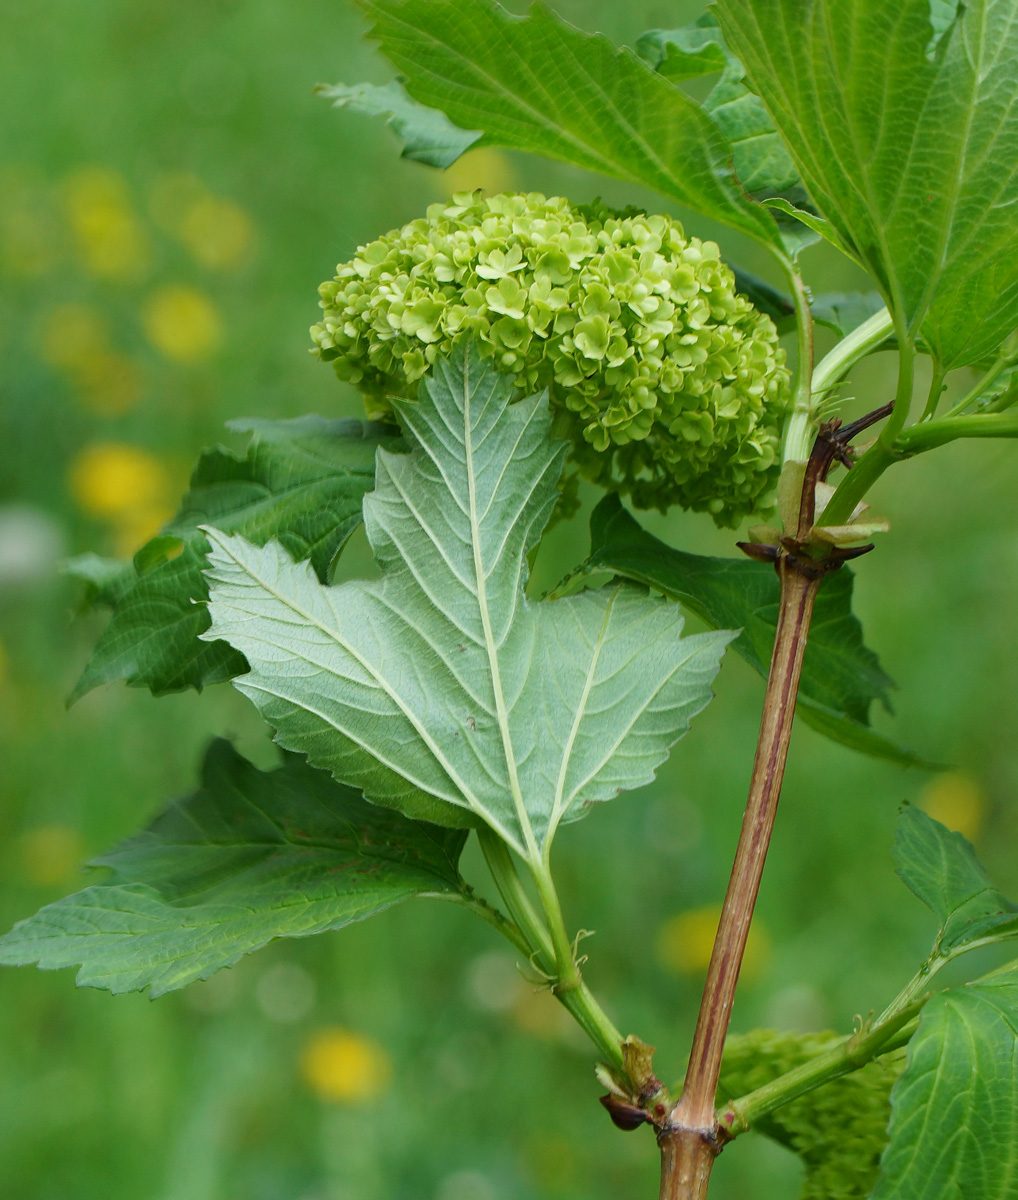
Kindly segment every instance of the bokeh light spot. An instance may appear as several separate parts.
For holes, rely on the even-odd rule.
[[[484,953],[473,959],[468,966],[465,979],[467,996],[476,1007],[489,1012],[508,1012],[513,1009],[525,985],[517,969],[514,957],[504,952],[495,950]]]
[[[0,507],[0,587],[35,583],[54,578],[58,568],[58,563],[66,551],[65,536],[62,526],[51,514],[33,505],[13,504]]]
[[[721,905],[710,905],[681,913],[665,921],[660,927],[658,937],[658,956],[662,966],[674,973],[696,975],[702,974],[708,967],[721,913]],[[760,975],[770,956],[770,940],[757,918],[751,928],[740,975],[746,980]]]
[[[209,297],[197,289],[182,285],[169,285],[158,290],[150,298],[144,310],[144,326],[146,334],[154,347],[168,359],[184,364],[194,364],[207,359],[219,346],[222,335],[222,324],[218,310]]]
[[[65,205],[79,257],[87,271],[98,277],[119,282],[128,282],[143,277],[148,270],[150,254],[148,235],[132,210],[126,182],[120,174],[108,168],[92,166],[78,169],[66,178],[63,190]]]
[[[309,973],[297,964],[289,963],[277,963],[265,970],[256,986],[256,999],[263,1013],[271,1020],[281,1023],[297,1022],[309,1014],[315,1004],[316,992],[315,982]]]
[[[167,485],[166,473],[160,461],[151,453],[139,447],[117,442],[101,442],[85,447],[72,462],[69,479],[72,495],[84,511],[93,516],[113,518],[151,509],[162,501]]]
[[[241,265],[250,258],[254,239],[253,225],[247,213],[233,202],[210,195],[198,199],[185,210],[179,231],[181,240],[198,263],[211,270],[231,270]]]
[[[512,1011],[512,1017],[515,1025],[528,1034],[548,1040],[571,1040],[575,1027],[569,1014],[554,997],[548,988],[524,984],[518,993]]]
[[[452,1173],[440,1182],[436,1194],[436,1200],[495,1200],[496,1192],[492,1183],[487,1176],[475,1171],[464,1170]]]
[[[40,354],[44,361],[66,374],[77,390],[77,398],[83,409],[101,416],[122,415],[136,406],[144,392],[144,377],[140,368],[130,357],[111,348],[108,323],[103,314],[94,308],[80,303],[65,303],[54,306],[42,316],[39,340]]]
[[[307,1042],[301,1058],[301,1071],[306,1082],[319,1098],[327,1102],[354,1104],[372,1100],[385,1091],[391,1078],[392,1070],[391,1060],[382,1046],[370,1037],[336,1027],[319,1030]]]
[[[924,787],[920,796],[920,806],[931,817],[973,841],[978,837],[983,827],[987,806],[987,797],[984,789],[978,780],[965,772],[947,772],[934,778]]]
[[[52,886],[65,882],[75,874],[82,864],[85,853],[80,833],[66,825],[52,824],[25,831],[20,838],[20,855],[22,867],[25,875],[31,883],[41,886]]]
[[[446,169],[442,177],[443,188],[449,193],[471,191],[480,188],[491,194],[512,191],[516,185],[513,165],[504,153],[493,147],[483,147],[469,150]]]

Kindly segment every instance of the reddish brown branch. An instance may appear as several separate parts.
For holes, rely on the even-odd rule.
[[[714,1108],[723,1050],[737,982],[777,809],[810,619],[820,578],[808,578],[783,556],[776,565],[781,581],[780,613],[748,800],[733,868],[704,990],[682,1096],[672,1113],[670,1127],[662,1139],[663,1170],[661,1200],[693,1200],[705,1194],[710,1167],[719,1148]]]
[[[780,608],[751,783],[737,851],[708,970],[682,1095],[666,1121],[658,1123],[662,1160],[660,1200],[703,1200],[723,1133],[715,1119],[715,1099],[737,982],[764,868],[782,784],[808,632],[816,595],[824,577],[847,560],[873,547],[837,548],[814,546],[811,533],[816,513],[816,488],[837,460],[850,467],[850,438],[889,414],[893,406],[888,404],[844,428],[838,420],[821,425],[805,473],[796,531],[787,531],[779,546],[750,545],[742,547],[753,557],[774,562],[780,581]]]

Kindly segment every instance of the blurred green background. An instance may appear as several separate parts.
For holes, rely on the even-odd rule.
[[[398,160],[398,143],[383,124],[333,111],[310,94],[313,83],[388,78],[346,0],[6,0],[1,15],[0,168],[0,755],[0,917],[4,927],[81,884],[83,862],[135,830],[168,799],[190,789],[207,739],[225,734],[264,766],[275,754],[248,703],[227,686],[159,700],[123,687],[94,692],[68,712],[63,705],[102,621],[75,618],[76,591],[58,570],[68,553],[129,553],[169,515],[199,448],[223,438],[228,417],[358,413],[358,399],[307,353],[318,283],[361,242],[420,214],[426,204],[462,187],[524,188],[668,208],[661,200],[560,167],[482,150],[442,174]],[[465,914],[419,901],[332,936],[276,944],[208,982],[157,1000],[74,989],[72,974],[6,969],[0,978],[0,1192],[13,1200],[561,1200],[655,1195],[657,1163],[650,1133],[617,1133],[597,1105],[591,1055],[549,998],[520,980],[511,954]],[[1014,732],[1018,574],[1013,446],[954,446],[895,470],[875,495],[895,528],[858,570],[858,614],[900,689],[897,717],[877,714],[879,728],[953,770],[937,777],[862,759],[799,727],[734,1028],[840,1029],[889,1000],[926,951],[932,922],[894,879],[889,851],[897,805],[910,798],[972,837],[1001,884],[1017,890]],[[679,1076],[742,809],[763,685],[734,657],[721,672],[717,699],[650,788],[601,808],[561,837],[557,861],[569,923],[593,930],[586,975],[620,1026],[657,1044],[662,1074]],[[786,1152],[749,1137],[719,1160],[717,1197],[794,1197],[799,1166]],[[697,15],[691,4],[560,0],[560,12],[621,42]],[[727,555],[734,541],[703,518],[677,514],[649,523],[675,545]],[[584,553],[583,519],[559,532],[537,569],[550,581]],[[859,286],[852,268],[829,251],[811,250],[806,268],[817,291]],[[856,409],[885,401],[894,364],[879,355],[855,376]],[[752,245],[681,213],[746,268],[772,273]]]

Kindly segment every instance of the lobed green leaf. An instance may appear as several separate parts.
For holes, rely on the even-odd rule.
[[[694,24],[672,30],[654,30],[642,36],[637,43],[637,51],[662,75],[677,82],[719,72],[720,78],[702,105],[712,116],[732,148],[736,177],[752,196],[771,195],[800,187],[801,182],[796,168],[761,100],[748,86],[743,65],[730,50],[713,14],[707,14]]]
[[[402,157],[443,169],[457,160],[481,135],[479,130],[463,130],[454,125],[441,111],[419,104],[409,97],[399,81],[394,80],[384,86],[365,83],[351,85],[318,85],[316,93],[333,102],[333,107],[344,108],[369,116],[383,115],[396,134],[405,141]]]
[[[644,530],[613,494],[600,501],[591,518],[591,553],[583,567],[584,572],[606,571],[647,585],[681,602],[712,627],[742,629],[732,646],[761,676],[767,676],[777,624],[779,585],[772,567],[743,558],[733,559],[694,555],[671,548]],[[915,754],[886,740],[869,727],[869,711],[875,699],[890,709],[889,690],[894,684],[881,667],[876,654],[864,645],[861,626],[851,610],[853,576],[844,567],[826,581],[817,598],[804,662],[797,712],[804,721],[828,737],[862,752],[909,766],[926,766]]]
[[[724,33],[782,135],[814,202],[845,244],[876,278],[891,309],[946,367],[977,361],[1018,325],[1018,0],[972,0],[954,14],[928,0],[719,0],[716,9]]]
[[[527,552],[535,545],[554,507],[566,443],[553,439],[546,395],[513,402],[513,384],[468,344],[437,363],[415,401],[393,400],[411,453],[379,452],[376,489],[363,503],[368,536],[383,573],[380,581],[324,587],[307,564],[297,564],[277,541],[261,548],[209,528],[212,629],[205,637],[224,639],[245,656],[252,669],[235,682],[276,730],[277,741],[363,790],[369,799],[445,825],[486,824],[532,861],[545,851],[559,823],[580,816],[587,805],[646,783],[711,695],[711,684],[731,633],[680,637],[683,621],[677,606],[628,583],[559,601],[534,604],[524,594]]]
[[[80,965],[77,983],[122,992],[151,988],[152,997],[207,977],[276,937],[301,937],[343,927],[420,893],[456,893],[463,888],[456,866],[466,835],[412,821],[366,802],[360,794],[292,756],[277,770],[262,773],[226,743],[218,739],[206,754],[199,791],[170,805],[146,830],[90,864],[110,868],[110,879],[43,908],[0,939],[0,963],[17,965],[36,963],[45,970]]]
[[[976,857],[973,847],[960,833],[950,830],[914,806],[906,805],[902,808],[895,834],[894,853],[898,875],[913,894],[933,912],[941,925],[935,951],[945,955],[961,952],[976,942],[1014,937],[1018,932],[1018,906],[1006,899],[992,883]]]
[[[83,611],[98,608],[115,608],[136,580],[136,573],[130,560],[107,558],[90,552],[70,558],[65,564],[64,573],[85,585],[81,605]]]
[[[364,422],[307,417],[289,421],[236,421],[230,427],[253,434],[251,444],[243,458],[221,447],[206,451],[199,460],[180,510],[161,535],[143,546],[126,572],[120,574],[93,556],[78,560],[73,572],[89,581],[95,601],[111,605],[114,612],[71,696],[72,702],[99,685],[125,679],[131,686],[147,686],[155,695],[224,681],[246,670],[244,657],[223,642],[200,641],[198,637],[208,629],[207,584],[202,573],[208,544],[198,525],[213,520],[222,529],[239,532],[259,544],[276,537],[296,555],[310,558],[321,579],[326,579],[341,548],[361,519],[361,497],[373,486],[375,447],[394,442],[393,429]]]
[[[713,116],[628,49],[617,49],[604,36],[584,34],[539,4],[524,18],[512,16],[492,0],[365,0],[364,8],[374,22],[372,35],[403,76],[410,96],[427,107],[441,110],[459,128],[484,131],[475,145],[499,145],[543,156],[648,187],[773,245],[778,229],[770,214],[748,196],[733,172],[731,147]]]
[[[906,1069],[891,1093],[890,1141],[882,1159],[881,1174],[871,1200],[998,1200],[1018,1194],[1018,975],[1010,972],[935,995],[923,1008],[917,1032],[910,1041]]]

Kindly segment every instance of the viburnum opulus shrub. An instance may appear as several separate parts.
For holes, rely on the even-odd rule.
[[[974,948],[999,948],[1018,935],[1018,907],[994,887],[966,840],[910,805],[902,807],[893,853],[900,879],[937,918],[933,948],[892,1000],[832,1032],[726,1034],[783,776],[794,712],[834,741],[906,766],[933,766],[870,728],[870,709],[891,687],[852,612],[850,568],[888,523],[867,511],[869,491],[888,468],[958,439],[1018,436],[1018,0],[719,0],[692,26],[646,33],[634,53],[576,29],[542,6],[514,17],[489,0],[366,0],[372,33],[400,79],[322,89],[338,106],[387,115],[410,157],[441,169],[473,145],[503,145],[654,189],[689,218],[527,195],[459,194],[361,247],[322,288],[314,349],[364,395],[368,420],[246,421],[247,452],[205,451],[176,517],[127,564],[83,558],[73,568],[111,617],[74,694],[120,679],[159,693],[231,680],[264,717],[284,755],[275,769],[259,770],[223,740],[211,744],[196,789],[99,861],[107,876],[19,923],[0,943],[3,962],[79,967],[79,983],[160,994],[221,970],[272,939],[334,930],[416,895],[458,904],[510,942],[531,977],[553,993],[592,1041],[601,1102],[622,1130],[651,1126],[662,1158],[662,1200],[704,1196],[715,1157],[751,1128],[788,1145],[805,1163],[804,1197],[998,1200],[1018,1194],[1018,968],[1001,952],[978,978],[942,986],[937,972]],[[608,1016],[584,979],[577,918],[559,894],[551,847],[561,828],[648,782],[706,704],[728,647],[768,678],[744,821],[685,1072]],[[590,550],[543,599],[529,586],[529,565],[551,521],[575,516],[579,474],[602,491],[590,515]],[[738,557],[698,557],[642,529],[633,508],[691,509],[744,532]],[[856,365],[882,348],[897,353],[896,395],[865,397],[854,421],[839,413]],[[871,279],[868,294],[828,296],[810,270],[810,247],[825,239]],[[693,234],[701,217],[752,239],[772,255],[774,280],[762,281],[731,264],[726,246]],[[379,569],[373,580],[351,578],[342,549],[361,522]],[[817,363],[813,335],[821,321],[839,340]],[[930,387],[916,396],[917,360]]]

